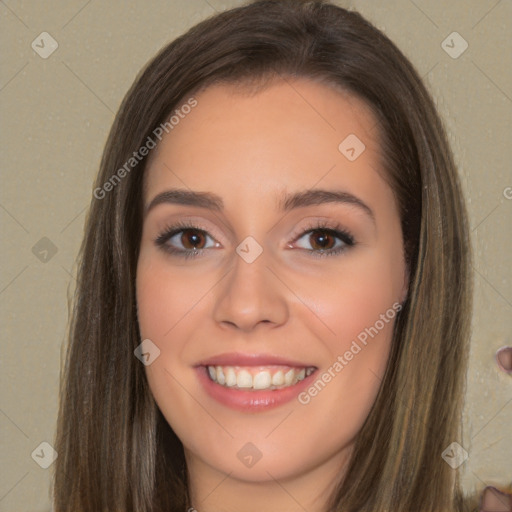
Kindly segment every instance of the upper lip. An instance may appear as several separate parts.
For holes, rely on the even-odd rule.
[[[233,353],[223,353],[204,360],[198,363],[197,366],[255,366],[278,365],[303,368],[312,367],[314,365],[309,365],[299,361],[275,355],[267,354]]]

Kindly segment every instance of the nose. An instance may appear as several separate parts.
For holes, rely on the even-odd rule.
[[[269,327],[276,327],[285,323],[288,317],[289,311],[285,295],[288,290],[277,277],[275,272],[268,267],[268,260],[265,249],[254,261],[248,262],[235,252],[233,265],[227,276],[215,287],[216,293],[214,311],[214,320],[224,326],[230,326],[245,332],[250,332],[260,324],[269,324]]]

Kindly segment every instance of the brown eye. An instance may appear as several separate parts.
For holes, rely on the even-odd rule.
[[[192,257],[196,257],[201,254],[207,249],[213,248],[217,246],[216,242],[206,231],[195,226],[184,225],[180,223],[170,227],[160,234],[155,241],[156,245],[166,252],[175,256],[181,256],[185,258]]]
[[[183,233],[180,240],[185,249],[200,249],[204,247],[201,247],[202,243],[205,243],[206,238],[203,232],[195,229],[186,229],[181,231]]]
[[[352,235],[340,227],[332,228],[321,225],[312,227],[302,233],[300,237],[296,238],[295,242],[300,249],[305,249],[312,257],[321,257],[339,255],[354,246],[356,243]]]
[[[335,244],[335,237],[331,233],[326,230],[317,230],[312,232],[309,237],[311,245],[314,250],[328,250],[333,248]],[[312,241],[318,242],[316,243]]]

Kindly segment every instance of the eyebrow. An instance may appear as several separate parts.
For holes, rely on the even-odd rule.
[[[371,208],[364,202],[356,196],[346,191],[318,189],[313,189],[291,194],[285,194],[278,200],[278,210],[282,212],[288,212],[294,209],[316,205],[338,203],[352,205],[357,207],[370,217],[375,224],[375,216]],[[146,216],[152,209],[161,204],[178,204],[203,208],[221,212],[224,208],[224,204],[222,198],[215,194],[208,192],[198,192],[181,189],[170,189],[159,194],[146,206],[144,216]]]

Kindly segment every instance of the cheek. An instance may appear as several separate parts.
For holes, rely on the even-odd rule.
[[[401,274],[393,269],[394,265],[392,257],[387,258],[371,256],[353,262],[350,267],[330,276],[328,284],[318,288],[315,294],[315,309],[331,330],[331,349],[337,353],[341,350],[346,349],[354,339],[378,322],[379,338],[385,338],[391,335],[392,322],[388,317],[394,318],[393,304],[399,300],[399,291],[403,282],[397,277]],[[391,309],[382,326],[381,317]]]
[[[171,340],[180,340],[175,334],[181,327],[180,323],[190,314],[194,315],[200,307],[201,300],[214,283],[213,278],[206,275],[199,280],[193,271],[173,267],[164,261],[141,257],[137,269],[137,298],[139,326],[143,337],[159,339],[168,345]]]
[[[197,413],[194,403],[184,391],[184,387],[195,396],[198,391],[192,387],[194,382],[188,374],[188,379],[183,378],[183,364],[186,360],[187,342],[187,333],[190,333],[191,324],[189,315],[197,314],[200,299],[208,289],[205,283],[205,291],[198,290],[198,283],[190,280],[183,272],[170,271],[170,265],[159,262],[154,257],[150,258],[141,253],[137,270],[137,303],[139,327],[142,339],[149,339],[160,349],[160,354],[145,370],[151,392],[160,409],[179,437],[187,434],[182,420]]]
[[[394,272],[394,254],[384,258],[381,251],[379,259],[373,253],[351,265],[349,270],[332,275],[328,287],[317,287],[315,295],[315,308],[319,316],[329,328],[331,334],[321,337],[330,355],[330,359],[317,377],[320,382],[303,397],[312,414],[327,414],[332,422],[343,422],[348,433],[355,435],[368,415],[380,387],[389,356],[401,282],[399,278],[400,272]],[[327,430],[322,434],[328,437],[333,435]]]
[[[183,357],[183,353],[186,347],[186,337],[183,332],[183,326],[188,325],[187,316],[193,310],[201,295],[193,286],[188,286],[186,280],[176,272],[170,272],[169,268],[156,261],[145,257],[142,253],[137,270],[137,306],[139,327],[142,340],[149,339],[158,347],[160,353],[153,363],[145,368],[155,399],[159,402],[159,392],[165,391],[171,395],[179,396],[179,389],[177,383],[172,377],[175,373],[178,363]]]

